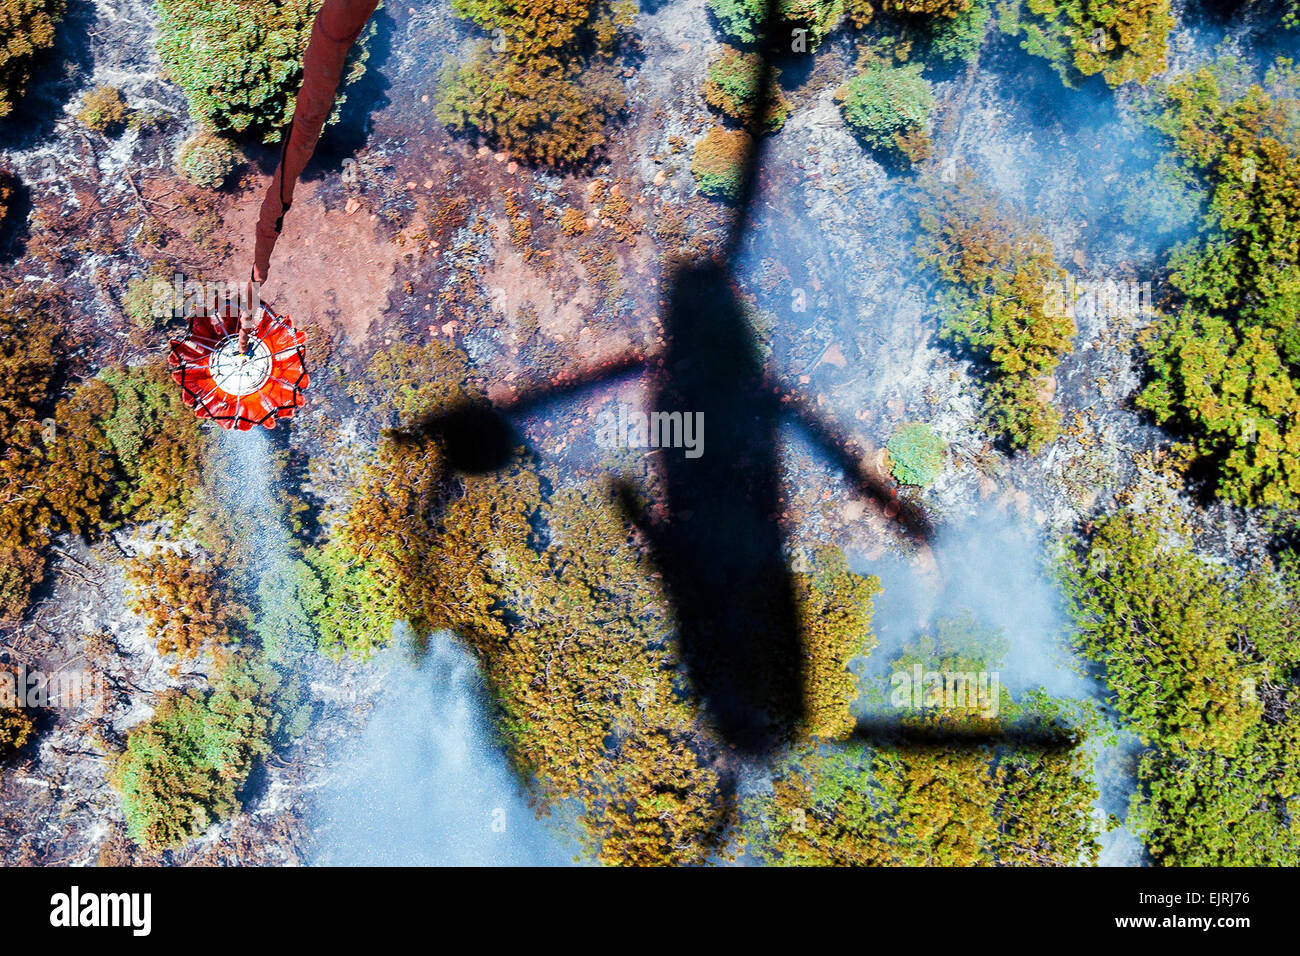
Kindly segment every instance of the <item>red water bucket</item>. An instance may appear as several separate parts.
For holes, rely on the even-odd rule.
[[[211,419],[225,429],[248,430],[258,425],[273,429],[277,420],[290,417],[304,402],[304,392],[310,380],[305,368],[305,333],[295,330],[290,317],[276,315],[262,302],[258,324],[243,355],[238,350],[239,320],[237,314],[194,316],[184,340],[172,340],[169,358],[173,379],[181,386],[183,401],[200,419]]]

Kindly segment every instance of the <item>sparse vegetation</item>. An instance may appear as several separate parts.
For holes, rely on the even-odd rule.
[[[559,227],[562,234],[571,237],[585,234],[589,229],[585,217],[580,210],[573,207],[566,208],[560,219]]]
[[[836,93],[846,122],[868,147],[888,153],[895,153],[913,162],[927,158],[931,150],[929,137],[930,115],[935,106],[929,83],[921,74],[922,65],[918,63],[892,66],[882,60],[872,60]]]
[[[942,472],[947,443],[926,423],[910,423],[901,427],[890,439],[887,446],[889,453],[892,474],[900,483],[926,487]]]
[[[177,174],[189,182],[205,188],[218,189],[224,184],[236,166],[236,152],[231,143],[222,137],[206,131],[200,131],[183,143],[177,153],[175,166]]]
[[[714,126],[697,142],[692,156],[691,171],[702,193],[712,198],[733,201],[739,198],[745,166],[752,146],[752,138],[743,131]]]
[[[596,213],[602,225],[612,230],[619,242],[633,243],[641,232],[645,222],[635,215],[635,210],[631,201],[624,193],[622,184],[610,182],[602,179],[592,182],[588,195],[589,200],[596,209]]]
[[[117,88],[107,85],[101,85],[83,96],[81,108],[77,114],[78,121],[94,131],[109,134],[119,131],[125,124],[128,113],[126,100]]]
[[[966,348],[986,364],[985,423],[1013,449],[1023,448],[1033,454],[1055,439],[1060,429],[1060,413],[1049,401],[1052,372],[1072,346],[1075,324],[1065,309],[1055,309],[1049,293],[1063,281],[1065,273],[1057,263],[1051,243],[1031,226],[1020,226],[999,201],[965,173],[953,184],[931,184],[920,212],[923,237],[918,250],[948,284],[942,304],[942,335]]]

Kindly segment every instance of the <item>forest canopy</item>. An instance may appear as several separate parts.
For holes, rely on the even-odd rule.
[[[1174,24],[1168,0],[1026,0],[1023,10],[1018,2],[1004,3],[1000,8],[1002,32],[1020,36],[1022,49],[1048,60],[1068,87],[1099,73],[1112,88],[1130,81],[1145,83],[1165,69],[1169,34]]]
[[[1016,703],[1001,689],[997,716],[987,718],[984,711],[906,706],[899,718],[912,732],[948,734],[964,730],[997,733],[1013,726],[1061,734],[1061,748],[1019,747],[1014,733],[1005,744],[970,746],[865,745],[858,741],[797,747],[775,771],[772,790],[746,801],[746,850],[760,862],[779,865],[866,866],[1080,865],[1097,862],[1100,828],[1092,807],[1097,797],[1088,750],[1077,745],[1061,704],[1038,693]],[[997,668],[1006,642],[969,614],[935,620],[929,630],[904,647],[890,663],[896,672],[989,673]],[[875,694],[883,698],[888,680],[876,678]]]
[[[991,434],[1004,440],[1010,448],[1035,453],[1058,437],[1061,415],[1050,401],[1055,367],[1071,348],[1076,325],[1066,310],[1055,308],[1050,290],[1062,282],[1066,273],[1057,263],[1052,243],[1030,224],[1024,226],[1002,201],[963,171],[952,184],[932,181],[926,186],[920,209],[921,234],[918,253],[935,268],[945,284],[940,301],[942,335],[970,353],[981,364],[985,376],[983,421]]]
[[[203,125],[220,134],[257,136],[268,142],[276,141],[292,116],[302,75],[302,59],[321,0],[280,0],[274,4],[242,0],[154,0],[159,19],[157,49],[169,76],[185,93],[192,115]],[[364,73],[372,24],[352,52],[342,86],[356,81]],[[340,92],[332,116],[336,119],[347,94]]]
[[[1125,497],[1119,509],[1096,523],[1065,556],[1064,577],[1078,627],[1077,645],[1085,658],[1101,666],[1110,696],[1124,723],[1145,743],[1136,774],[1141,787],[1129,820],[1158,864],[1169,866],[1297,865],[1300,861],[1300,772],[1294,760],[1300,729],[1291,677],[1300,657],[1300,566],[1291,554],[1278,563],[1259,559],[1241,575],[1224,568],[1196,550],[1197,539],[1166,490],[1156,486]]]
[[[239,806],[239,794],[256,758],[269,753],[276,717],[267,700],[266,674],[256,674],[245,667],[235,666],[224,673],[213,690],[174,691],[163,695],[152,718],[132,730],[125,750],[114,762],[110,781],[120,793],[128,834],[140,844],[153,849],[171,848],[203,833],[210,825]]]
[[[1213,468],[1215,488],[1224,499],[1243,505],[1295,506],[1300,500],[1300,205],[1295,200],[1300,174],[1300,146],[1296,132],[1296,71],[1285,63],[1269,73],[1262,84],[1247,81],[1230,59],[1176,80],[1164,90],[1155,124],[1168,136],[1183,167],[1206,186],[1210,197],[1199,236],[1177,247],[1168,259],[1173,296],[1168,316],[1147,336],[1151,380],[1137,399],[1161,423],[1187,435],[1202,460]]]
[[[607,125],[621,110],[627,98],[614,61],[635,22],[635,5],[607,0],[577,0],[567,3],[537,0],[515,5],[497,0],[453,0],[455,13],[492,33],[495,39],[481,41],[465,63],[450,63],[443,73],[435,112],[439,121],[457,130],[475,130],[492,144],[528,161],[553,166],[577,165],[591,158],[607,141]]]
[[[0,621],[20,618],[44,576],[48,549],[56,535],[67,532],[91,536],[130,520],[185,519],[204,451],[196,418],[185,410],[160,360],[133,368],[111,369],[73,385],[66,380],[73,341],[59,320],[64,308],[56,295],[0,292],[0,520]]]

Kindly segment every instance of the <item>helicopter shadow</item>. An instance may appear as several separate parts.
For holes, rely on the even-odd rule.
[[[649,376],[652,408],[674,422],[697,421],[696,447],[663,447],[659,460],[664,495],[660,503],[646,505],[640,487],[616,480],[616,495],[626,518],[640,530],[675,616],[681,658],[696,696],[719,737],[744,754],[761,759],[793,740],[804,719],[805,674],[802,635],[782,520],[782,427],[791,422],[846,473],[855,490],[918,544],[928,544],[933,530],[922,510],[898,497],[893,481],[874,472],[851,449],[851,438],[820,418],[767,374],[755,337],[725,265],[709,262],[682,266],[673,274],[664,322],[664,350],[650,357],[632,354],[561,384],[521,390],[510,402],[465,401],[398,433],[403,437],[437,440],[452,467],[467,474],[493,471],[508,464],[523,442],[514,421],[542,407],[624,378]]]
[[[401,440],[436,440],[453,469],[478,474],[505,467],[524,444],[515,421],[596,387],[647,374],[651,380],[650,410],[667,415],[693,416],[703,427],[699,455],[671,446],[660,451],[663,496],[647,504],[641,487],[616,480],[617,499],[627,520],[640,530],[675,617],[681,660],[704,717],[724,742],[750,758],[766,759],[799,738],[805,715],[805,651],[783,521],[781,427],[792,423],[845,477],[853,492],[874,507],[897,532],[924,548],[934,539],[933,524],[920,506],[899,496],[896,483],[869,463],[850,433],[819,413],[813,403],[770,377],[736,289],[732,268],[751,222],[763,147],[759,137],[742,170],[735,214],[721,258],[677,265],[668,277],[662,349],[651,355],[629,353],[600,367],[568,374],[562,383],[520,388],[509,401],[466,400],[394,434]],[[997,744],[1037,750],[1074,746],[1067,734],[1012,727],[1001,733],[946,731],[941,739],[923,739],[900,723],[863,721],[853,735],[856,740],[880,747],[985,748]],[[784,52],[761,45],[758,115],[764,115],[776,81],[773,64]],[[776,4],[769,2],[766,23],[776,23]]]

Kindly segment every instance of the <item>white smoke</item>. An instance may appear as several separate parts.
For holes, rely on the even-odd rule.
[[[387,651],[377,662],[386,672],[382,695],[365,731],[343,763],[341,776],[321,794],[317,806],[319,853],[316,863],[331,865],[555,865],[571,862],[577,849],[554,822],[540,821],[529,807],[491,729],[486,693],[471,656],[446,633],[435,634],[423,659],[414,668],[400,650]]]
[[[904,559],[888,556],[877,562],[857,563],[854,570],[879,576],[883,587],[875,602],[874,628],[881,645],[872,654],[873,673],[924,633],[931,633],[935,620],[970,613],[978,625],[1001,632],[1007,646],[1002,659],[988,662],[1000,670],[1002,683],[1015,695],[1037,687],[1059,697],[1082,698],[1095,691],[1092,683],[1078,674],[1079,665],[1068,644],[1068,626],[1040,538],[1034,531],[999,513],[973,518],[960,525],[941,525],[932,546],[939,575],[923,574]]]

